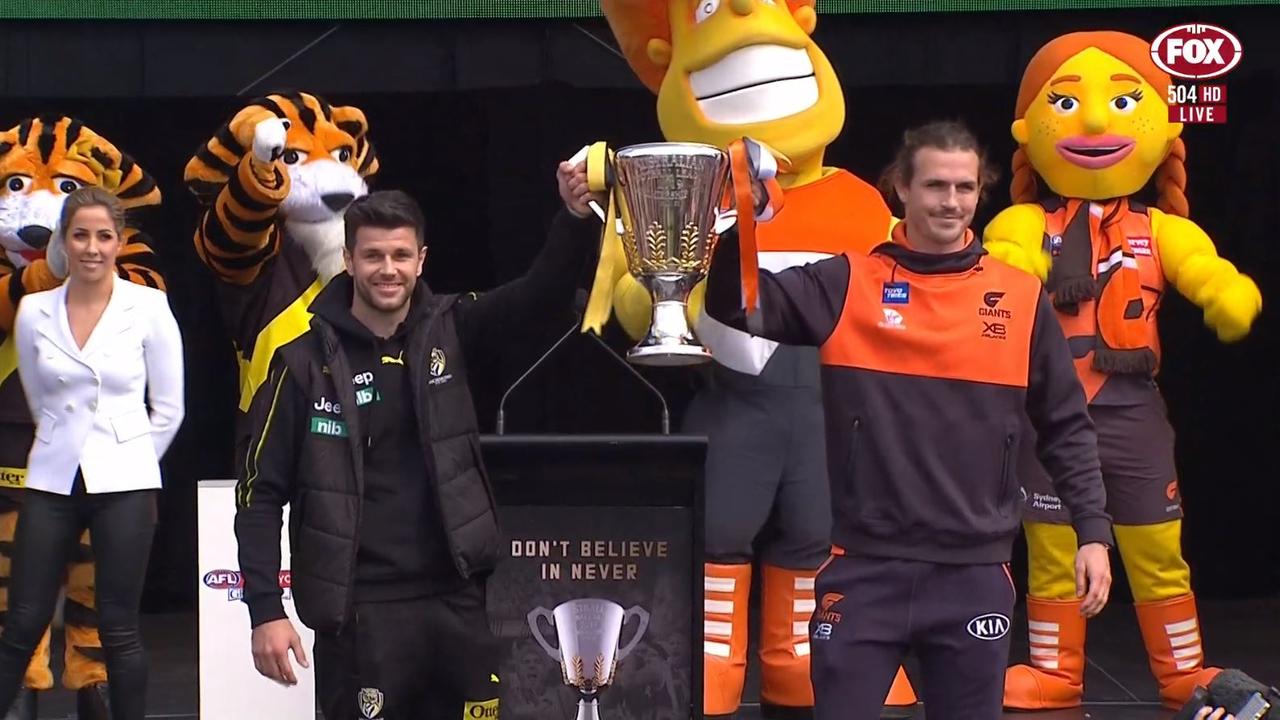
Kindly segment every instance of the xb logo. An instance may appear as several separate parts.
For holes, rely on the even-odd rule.
[[[1006,335],[1006,327],[1003,323],[983,321],[984,328],[982,334],[983,337],[997,339],[1005,339]]]

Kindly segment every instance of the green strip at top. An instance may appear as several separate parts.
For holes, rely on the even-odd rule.
[[[125,20],[381,20],[592,17],[602,15],[598,0],[157,0],[20,0],[0,3],[0,19]],[[1196,7],[1244,5],[1280,5],[1278,0],[816,0],[819,14],[1051,10],[1076,9]]]

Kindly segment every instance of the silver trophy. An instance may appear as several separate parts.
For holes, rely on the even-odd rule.
[[[622,225],[621,239],[630,273],[648,290],[653,301],[652,319],[646,336],[626,355],[633,364],[675,366],[707,362],[712,354],[698,342],[686,318],[687,299],[696,284],[706,276],[718,237],[714,227],[729,175],[729,154],[711,145],[688,143],[650,143],[625,147],[616,152],[613,162],[613,189]]]
[[[551,658],[560,664],[564,682],[578,690],[580,695],[576,720],[600,720],[598,709],[598,693],[614,682],[617,664],[633,650],[646,632],[649,621],[649,613],[638,606],[625,610],[618,604],[605,599],[588,598],[571,600],[560,604],[552,611],[538,606],[528,614],[528,623],[535,639]],[[632,616],[640,618],[635,636],[619,650],[621,632],[626,620]],[[537,624],[540,617],[546,619],[555,629],[560,648],[551,647]]]

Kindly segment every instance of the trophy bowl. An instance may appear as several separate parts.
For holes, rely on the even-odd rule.
[[[652,319],[645,337],[626,354],[629,361],[640,365],[679,366],[710,361],[712,353],[698,342],[685,313],[690,292],[706,276],[718,237],[714,227],[729,175],[729,154],[706,144],[661,142],[627,146],[617,151],[613,159],[613,189],[623,228],[621,240],[630,274],[648,291],[653,302]]]

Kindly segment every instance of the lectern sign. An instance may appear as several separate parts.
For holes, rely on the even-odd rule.
[[[502,673],[503,720],[686,720],[691,702],[689,569],[691,564],[688,509],[615,507],[525,507],[500,509],[506,555],[490,582],[489,612],[497,633],[509,643]]]

